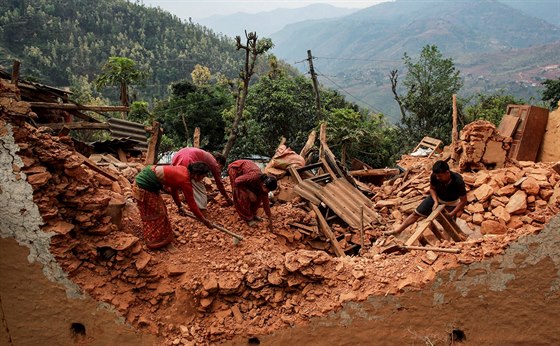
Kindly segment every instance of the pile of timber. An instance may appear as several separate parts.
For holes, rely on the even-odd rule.
[[[466,185],[468,202],[464,212],[460,217],[472,232],[473,236],[483,234],[505,234],[510,230],[522,228],[529,234],[539,230],[555,215],[560,211],[560,178],[558,164],[548,163],[534,163],[529,161],[494,170],[482,170],[475,173],[462,173]],[[383,186],[373,189],[376,194],[374,198],[375,208],[388,225],[399,224],[411,213],[428,193],[430,184],[429,180],[431,171],[425,170],[411,173],[405,181],[401,178],[387,182]]]
[[[356,253],[366,245],[371,244],[378,234],[373,225],[379,225],[381,220],[373,209],[373,203],[352,184],[338,165],[336,158],[326,143],[326,126],[322,124],[320,136],[320,160],[316,163],[302,167],[289,167],[290,174],[295,184],[294,191],[303,199],[308,202],[308,208],[316,215],[318,228],[324,236],[335,254],[339,256]]]

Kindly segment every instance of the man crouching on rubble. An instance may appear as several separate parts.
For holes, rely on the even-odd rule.
[[[387,235],[400,233],[419,219],[427,217],[435,207],[436,209],[439,204],[443,204],[451,217],[455,218],[464,208],[467,202],[466,189],[462,176],[458,173],[450,171],[448,164],[441,160],[434,163],[430,180],[430,185],[429,196],[425,198],[412,214],[407,217],[403,223],[396,230],[383,233]]]
[[[141,171],[135,178],[136,183],[135,196],[143,223],[143,237],[148,248],[154,249],[162,247],[173,241],[173,233],[167,212],[166,206],[159,192],[165,187],[170,189],[173,200],[178,208],[180,214],[185,215],[178,192],[180,190],[182,191],[189,208],[198,219],[205,224],[208,228],[212,229],[213,225],[202,213],[196,203],[193,191],[192,182],[200,182],[209,173],[209,168],[203,161],[189,164],[188,168],[181,166],[148,166]]]

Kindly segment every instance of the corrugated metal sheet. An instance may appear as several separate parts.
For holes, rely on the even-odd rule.
[[[139,150],[146,151],[148,148],[147,137],[147,133],[144,125],[135,122],[114,118],[110,118],[108,122],[110,126],[110,130],[112,137],[116,139],[122,138],[131,139],[139,143],[134,147]]]

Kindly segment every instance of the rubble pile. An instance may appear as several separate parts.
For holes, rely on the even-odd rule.
[[[549,163],[520,162],[496,170],[482,170],[475,173],[469,172],[462,173],[466,185],[468,204],[460,218],[465,221],[463,230],[470,234],[471,238],[486,234],[494,235],[514,233],[518,235],[533,233],[541,230],[551,217],[559,213],[560,201],[560,176],[553,168],[555,164]],[[431,171],[427,170],[416,170],[412,169],[406,181],[401,178],[386,182],[380,187],[374,188],[376,208],[388,225],[402,223],[408,214],[412,213],[420,202],[428,193],[430,185],[429,179]]]
[[[454,244],[462,252],[458,255],[447,253],[435,254],[423,251],[386,254],[378,251],[379,239],[371,238],[375,243],[360,250],[360,256],[332,257],[325,252],[314,250],[307,237],[317,232],[316,215],[307,209],[301,199],[290,192],[290,184],[284,184],[284,198],[277,198],[272,207],[274,231],[270,232],[263,221],[252,227],[239,218],[233,207],[221,207],[221,194],[211,201],[208,208],[208,218],[245,238],[237,245],[225,233],[208,229],[198,221],[180,216],[169,195],[164,195],[175,237],[172,245],[160,250],[149,250],[142,241],[140,216],[131,195],[131,182],[141,165],[110,164],[111,158],[101,160],[85,158],[75,151],[70,137],[52,135],[25,122],[32,114],[26,104],[17,101],[17,89],[9,90],[10,96],[0,94],[0,118],[10,123],[24,163],[23,168],[13,164],[13,171],[32,185],[34,192],[33,197],[45,222],[44,231],[53,233],[50,250],[72,281],[93,298],[111,305],[128,323],[140,330],[158,335],[164,345],[187,345],[216,343],[236,337],[267,334],[279,329],[305,323],[314,316],[323,316],[350,301],[362,301],[373,295],[397,294],[406,290],[419,289],[433,280],[437,272],[498,254],[511,242],[524,234],[536,232],[559,210],[560,175],[547,164],[525,162],[491,171],[463,174],[468,188],[469,204],[461,217],[472,232],[469,240]],[[399,222],[414,209],[429,187],[430,169],[434,159],[405,158],[398,163],[409,170],[406,175],[372,188],[377,211],[387,227]],[[344,224],[331,225],[336,233],[348,233]],[[307,224],[312,231],[302,229]]]
[[[461,132],[460,139],[460,148],[461,154],[459,162],[460,171],[482,170],[503,167],[505,163],[507,153],[511,145],[512,139],[509,137],[504,137],[500,135],[496,128],[491,122],[483,120],[478,120],[465,126]]]

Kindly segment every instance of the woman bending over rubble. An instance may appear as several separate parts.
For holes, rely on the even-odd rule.
[[[192,182],[199,182],[208,174],[209,168],[205,163],[199,162],[189,164],[188,168],[181,166],[148,166],[141,171],[135,178],[137,189],[135,189],[135,196],[143,223],[143,237],[146,244],[149,248],[153,249],[162,247],[173,241],[173,233],[168,216],[166,206],[159,192],[164,188],[169,188],[173,199],[178,208],[181,215],[185,214],[184,210],[182,206],[178,191],[181,190],[190,209],[197,218],[209,228],[213,228],[212,224],[202,213],[197,205],[193,192]]]
[[[233,200],[235,208],[240,217],[246,221],[252,227],[260,218],[256,214],[261,204],[269,220],[269,229],[273,230],[272,217],[268,195],[269,192],[277,189],[277,179],[273,176],[263,174],[259,167],[253,161],[247,160],[238,160],[231,163],[228,167],[228,174],[232,188]]]
[[[225,166],[226,158],[219,153],[211,154],[201,149],[192,147],[187,147],[180,150],[172,157],[172,166],[181,166],[188,167],[190,163],[198,162],[202,162],[207,164],[213,177],[217,187],[225,200],[225,205],[230,206],[233,204],[224,187],[221,177],[221,172]],[[208,199],[206,189],[203,183],[193,182],[193,187],[195,196],[198,206],[202,211],[205,214]]]

